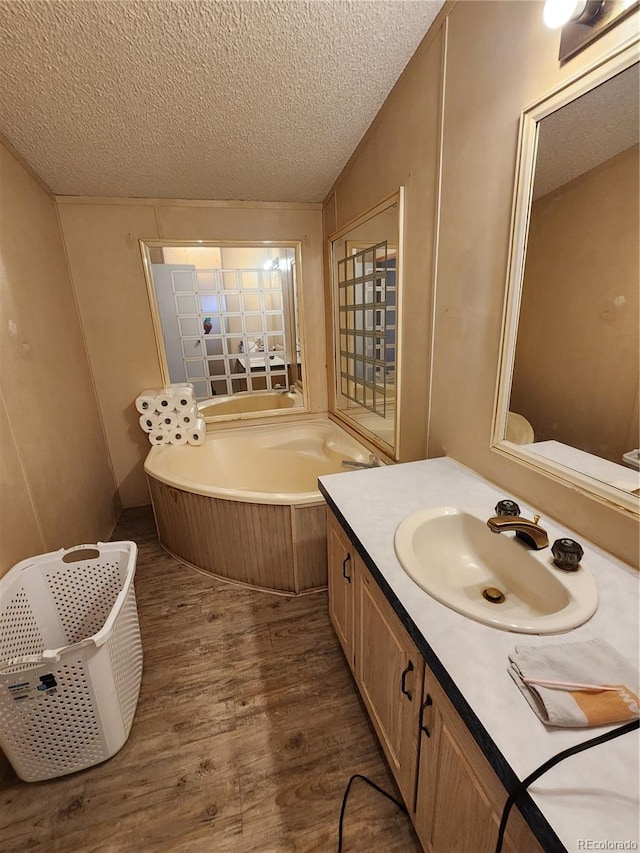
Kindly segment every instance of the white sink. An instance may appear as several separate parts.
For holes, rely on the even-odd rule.
[[[472,619],[500,629],[521,633],[544,634],[566,632],[586,622],[598,607],[597,587],[591,574],[584,565],[571,573],[555,568],[550,547],[537,551],[531,550],[511,533],[492,533],[482,518],[453,506],[417,511],[402,521],[396,530],[394,543],[397,557],[406,573],[427,593],[450,608]],[[496,602],[488,600],[482,593],[492,589],[488,596],[500,599]]]

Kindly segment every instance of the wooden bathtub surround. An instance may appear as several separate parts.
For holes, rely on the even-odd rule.
[[[166,550],[183,561],[220,579],[265,591],[286,595],[296,595],[327,588],[327,566],[325,504],[298,506],[263,504],[224,500],[179,490],[148,476],[149,485],[160,542]]]
[[[362,698],[423,847],[425,853],[492,853],[496,844],[500,818],[507,794],[473,737],[453,706],[333,513],[327,509],[329,614]],[[504,853],[542,853],[542,849],[517,809],[512,809],[503,848]]]

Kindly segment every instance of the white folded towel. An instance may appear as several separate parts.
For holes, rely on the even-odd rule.
[[[538,717],[547,725],[567,727],[586,727],[627,721],[639,718],[639,674],[619,653],[604,640],[593,639],[588,641],[542,646],[518,646],[509,656],[510,664],[508,671]],[[587,685],[599,685],[603,687],[616,687],[616,690],[601,690],[585,689]],[[525,683],[525,679],[546,683]],[[560,683],[551,686],[550,681]]]

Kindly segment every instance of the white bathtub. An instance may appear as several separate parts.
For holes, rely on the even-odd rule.
[[[301,407],[303,402],[302,395],[297,392],[265,391],[263,392],[242,392],[232,395],[211,398],[198,403],[198,409],[200,414],[208,423],[225,416],[236,416],[244,414],[258,413],[262,415],[266,412]]]
[[[370,451],[327,418],[209,431],[204,446],[168,446],[151,448],[145,464],[160,541],[166,550],[192,566],[227,581],[290,596],[327,587],[326,506],[316,484],[320,475],[343,472],[345,476],[354,475],[340,465],[344,459],[367,462]]]
[[[329,419],[315,419],[294,422],[242,427],[208,432],[205,444],[197,447],[188,445],[155,447],[150,450],[144,466],[147,475],[174,488],[206,496],[244,502],[295,505],[316,503],[322,499],[317,486],[318,476],[346,471],[341,465],[342,460],[368,461],[369,451]]]

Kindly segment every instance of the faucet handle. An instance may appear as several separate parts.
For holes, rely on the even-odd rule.
[[[584,551],[578,542],[569,538],[561,538],[554,542],[551,550],[554,558],[553,562],[557,567],[567,571],[575,571],[580,566],[580,561],[584,555]]]
[[[503,499],[497,503],[495,510],[496,516],[520,516],[520,508],[516,502],[508,499]]]
[[[538,524],[538,523],[540,520],[541,516],[538,514],[534,514],[533,519],[534,524]]]

